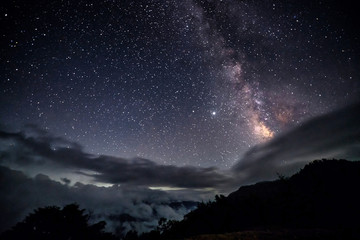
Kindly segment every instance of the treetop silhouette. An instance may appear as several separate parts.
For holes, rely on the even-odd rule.
[[[10,230],[3,233],[0,238],[5,240],[22,239],[50,240],[69,240],[67,239],[78,240],[86,239],[90,240],[94,239],[103,240],[109,240],[116,239],[113,234],[104,232],[105,224],[104,220],[94,224],[89,224],[89,215],[85,213],[85,209],[80,209],[77,204],[70,204],[62,208],[62,209],[56,206],[50,206],[36,209],[33,213],[29,214],[23,221],[18,223]]]

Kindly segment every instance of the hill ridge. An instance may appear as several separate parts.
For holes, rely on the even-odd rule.
[[[359,233],[360,221],[360,196],[357,192],[360,181],[360,162],[353,162],[345,160],[329,160],[323,159],[311,162],[297,173],[290,177],[280,176],[278,180],[257,183],[253,185],[243,186],[227,196],[216,196],[215,202],[200,203],[197,209],[187,214],[181,222],[170,221],[162,227],[161,239],[180,239],[203,234],[218,234],[243,231],[249,231],[257,229],[352,229]]]

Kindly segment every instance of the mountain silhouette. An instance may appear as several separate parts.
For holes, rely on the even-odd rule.
[[[257,237],[261,239],[321,239],[325,238],[332,239],[359,239],[360,215],[360,196],[359,192],[360,174],[360,162],[352,162],[344,160],[317,160],[307,165],[296,174],[288,178],[280,175],[278,180],[269,182],[262,182],[254,185],[241,187],[226,197],[221,195],[216,197],[214,202],[200,203],[197,209],[187,214],[182,221],[161,221],[158,230],[162,235],[156,238],[167,239],[182,239],[204,234],[221,234],[244,231],[254,231],[278,234],[276,238]],[[190,239],[252,239],[244,237],[218,237],[212,238],[208,236]],[[149,236],[143,234],[139,239],[149,239]],[[286,228],[287,233],[282,235]],[[153,231],[152,236],[156,235]]]

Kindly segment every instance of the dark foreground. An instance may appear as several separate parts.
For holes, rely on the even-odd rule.
[[[24,221],[19,223],[10,230],[0,235],[0,239],[24,239],[51,240],[102,239],[149,240],[154,239],[165,240],[178,239],[201,240],[209,239],[270,240],[315,240],[360,239],[360,196],[359,192],[360,174],[360,162],[352,162],[344,160],[323,160],[310,163],[296,174],[290,177],[279,176],[278,180],[270,182],[264,182],[249,186],[244,186],[227,196],[216,196],[215,201],[199,204],[195,210],[187,214],[182,221],[160,219],[158,228],[148,233],[138,234],[133,231],[122,237],[104,232],[105,222],[89,224],[89,216],[85,214],[85,210],[74,204],[66,206],[62,209],[57,207],[49,207],[38,209],[27,217]]]

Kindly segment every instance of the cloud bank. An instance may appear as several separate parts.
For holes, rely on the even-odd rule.
[[[0,166],[0,191],[2,195],[0,199],[0,232],[8,229],[20,221],[35,208],[51,205],[63,206],[75,202],[79,204],[81,208],[85,208],[92,211],[92,221],[104,220],[108,223],[107,229],[121,235],[132,229],[141,232],[150,230],[156,227],[159,219],[162,217],[169,219],[179,219],[196,206],[196,199],[193,194],[189,194],[168,193],[163,191],[153,190],[142,187],[133,187],[116,185],[106,188],[87,184],[77,183],[73,186],[51,180],[47,175],[39,174],[33,178],[28,177],[20,171],[12,170],[6,167]]]
[[[138,158],[134,159],[127,159],[109,156],[97,156],[86,153],[79,144],[71,142],[61,138],[55,137],[44,131],[32,126],[20,132],[12,133],[0,130],[0,164],[21,170],[34,169],[39,173],[59,175],[59,172],[67,173],[71,172],[72,176],[85,177],[93,183],[122,184],[147,187],[167,187],[193,189],[228,189],[243,184],[276,177],[276,173],[290,174],[298,170],[308,162],[320,158],[345,158],[349,160],[360,160],[360,102],[334,112],[314,118],[289,131],[278,136],[266,143],[258,145],[249,150],[230,170],[221,171],[215,168],[202,168],[191,166],[160,165],[150,160]],[[64,182],[71,180],[71,177],[62,176]]]
[[[5,147],[1,152],[0,162],[4,165],[35,166],[51,169],[55,168],[59,171],[63,168],[91,178],[95,182],[113,184],[128,184],[144,186],[161,186],[183,188],[215,188],[228,183],[231,179],[218,171],[216,168],[202,168],[190,166],[181,167],[169,165],[160,165],[150,160],[138,158],[134,159],[129,159],[107,156],[96,156],[84,152],[81,146],[77,144],[58,137],[54,137],[32,126],[29,131],[25,132],[10,133],[4,131],[0,131],[0,139]]]
[[[300,126],[271,140],[265,144],[256,146],[247,152],[242,159],[233,166],[232,170],[237,176],[240,182],[251,182],[268,179],[274,176],[276,172],[287,175],[293,173],[310,161],[321,158],[345,158],[349,160],[360,160],[360,102],[334,112],[314,118],[304,123]]]

